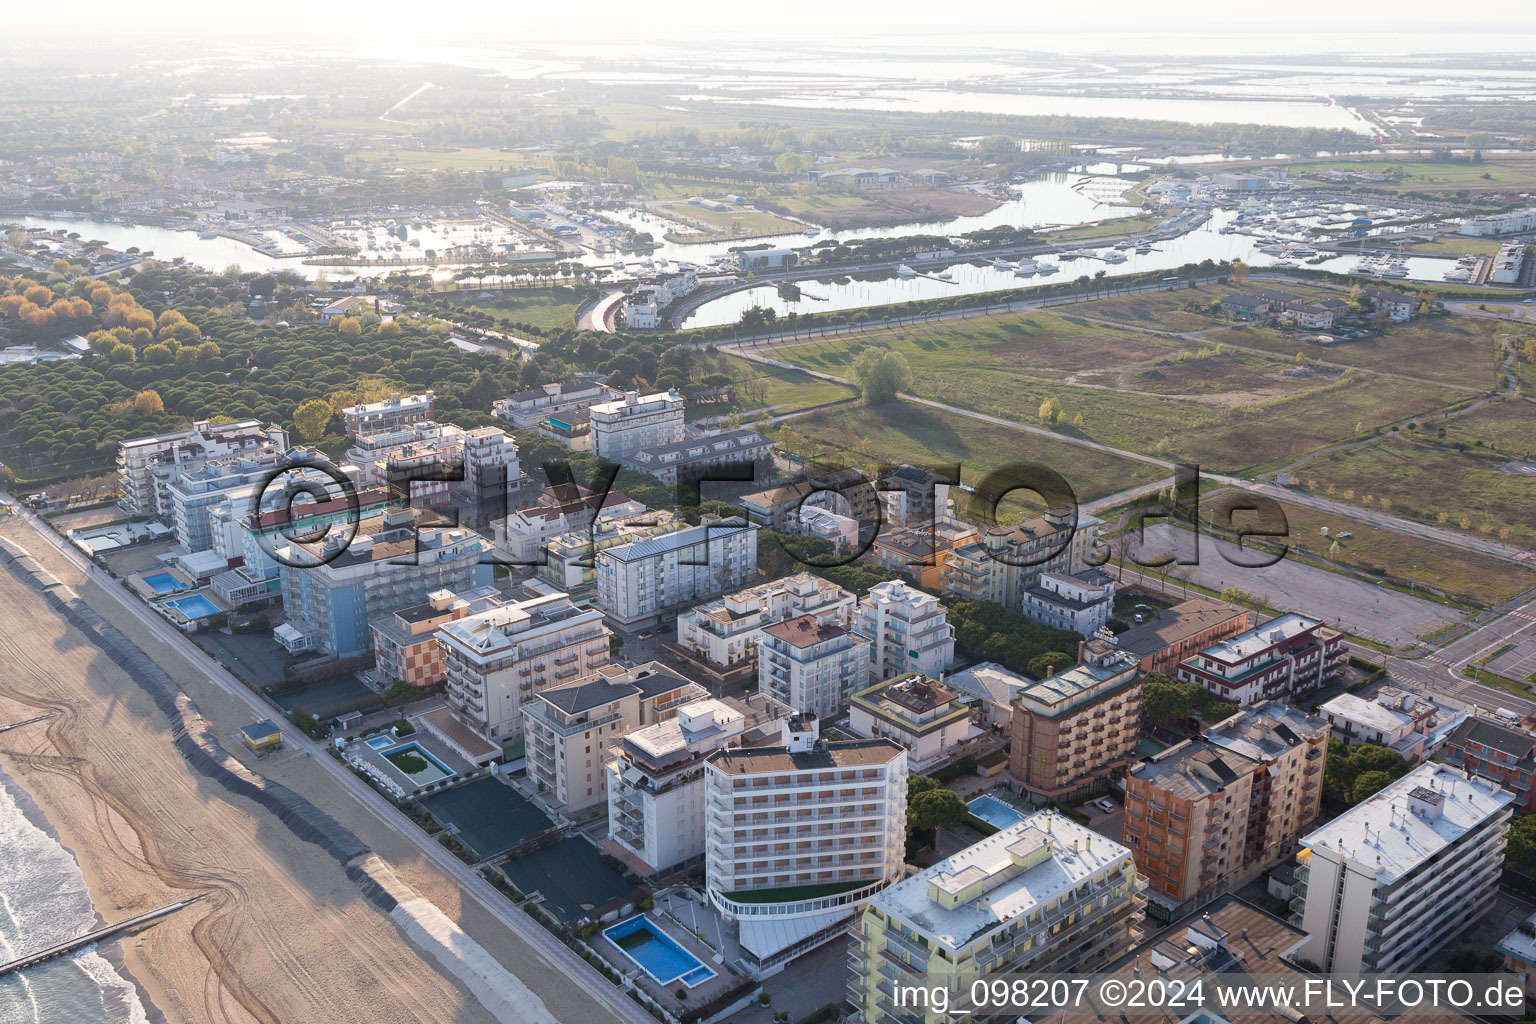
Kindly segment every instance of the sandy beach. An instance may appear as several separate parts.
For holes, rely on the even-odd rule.
[[[48,607],[42,594],[0,570],[0,724],[51,711],[51,720],[0,734],[0,763],[32,797],[78,860],[99,913],[110,922],[202,892],[208,899],[122,942],[125,966],[171,1024],[296,1024],[300,1022],[493,1022],[498,1018],[408,936],[397,920],[370,900],[336,860],[298,836],[272,813],[201,776],[173,747],[170,725],[151,699],[87,638]],[[223,746],[256,771],[299,792],[357,835],[375,855],[369,862],[429,901],[538,992],[540,1018],[573,1021],[611,1020],[607,1012],[473,901],[402,836],[295,749],[254,763],[232,739],[250,711],[203,678],[179,652],[152,639],[32,530],[11,522],[2,531],[137,642],[187,690]]]

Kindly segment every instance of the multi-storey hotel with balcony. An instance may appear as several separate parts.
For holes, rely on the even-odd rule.
[[[874,682],[913,672],[937,678],[949,668],[954,658],[954,632],[943,606],[936,598],[900,581],[886,581],[871,587],[856,609],[853,629],[870,640],[868,677]]]
[[[1308,694],[1336,676],[1346,656],[1342,636],[1314,619],[1291,612],[1201,650],[1198,654],[1182,662],[1175,671],[1178,681],[1198,683],[1220,698],[1242,705],[1275,698],[1293,699]]]
[[[289,432],[275,424],[264,424],[254,418],[215,426],[208,421],[197,421],[190,429],[124,440],[119,443],[117,457],[120,506],[130,514],[169,518],[172,510],[166,487],[186,473],[199,469],[211,460],[227,456],[241,456],[247,459],[281,456],[289,447]]]
[[[726,672],[750,662],[756,657],[758,637],[765,626],[803,615],[820,616],[827,613],[838,625],[850,626],[855,602],[853,595],[835,584],[807,572],[803,572],[731,593],[680,612],[677,621],[677,643],[696,660],[720,672]]]
[[[708,696],[708,691],[658,663],[652,662],[630,668],[609,663],[588,679],[536,692],[522,707],[528,779],[549,801],[564,811],[577,811],[607,801],[608,762],[613,759],[612,744],[626,733],[676,714],[681,706]]]
[[[757,526],[736,518],[726,519],[705,513],[699,525],[604,549],[596,553],[596,603],[615,623],[625,628],[638,628],[656,621],[666,612],[739,587],[757,574]]]
[[[431,390],[421,394],[409,396],[392,394],[379,401],[347,407],[342,412],[346,433],[354,438],[400,430],[417,423],[434,420],[435,396]]]
[[[520,738],[523,725],[521,708],[537,691],[587,678],[609,663],[609,632],[598,611],[578,608],[566,594],[556,594],[494,608],[444,625],[439,632],[447,685],[446,698],[458,719],[479,734],[504,745]]]
[[[1132,849],[1148,887],[1148,913],[1168,922],[1292,857],[1297,837],[1318,820],[1329,731],[1326,721],[1277,702],[1264,702],[1207,729],[1202,736],[1182,742],[1131,768],[1126,775],[1122,841]]]
[[[970,600],[989,600],[1011,611],[1021,611],[1025,604],[1025,593],[1044,573],[1079,574],[1087,567],[1086,558],[1103,521],[1080,511],[1075,516],[1070,509],[1050,509],[1040,516],[1009,527],[986,529],[980,537],[949,552],[943,562],[939,584],[942,593]]]
[[[1387,973],[1411,971],[1487,912],[1497,894],[1514,796],[1487,779],[1467,776],[1462,770],[1432,763],[1421,766],[1301,839],[1293,908],[1309,938],[1298,952],[1326,973]]]
[[[865,901],[903,876],[906,833],[907,755],[904,748],[889,740],[826,741],[819,738],[815,717],[801,716],[785,722],[780,745],[736,748],[715,752],[706,761],[706,892],[711,903],[733,927],[739,946],[738,966],[756,977],[770,976],[796,957],[842,933]]]
[[[914,672],[878,683],[853,695],[849,710],[848,728],[856,735],[873,738],[884,737],[898,742],[908,750],[910,769],[923,774],[973,751],[976,743],[987,732],[973,722],[969,708],[959,700],[959,694],[931,678]]]
[[[641,396],[634,391],[626,392],[621,399],[593,404],[589,408],[592,451],[597,457],[613,462],[619,462],[641,449],[681,441],[684,436],[684,399],[674,390]]]
[[[863,687],[867,678],[869,640],[838,623],[835,610],[824,610],[817,614],[800,616],[764,627],[758,637],[758,690],[784,703],[798,712],[831,717],[839,714],[853,694]]]
[[[599,382],[590,380],[578,380],[546,384],[509,396],[492,404],[494,414],[518,428],[526,429],[535,427],[546,418],[566,416],[578,412],[584,412],[594,403],[610,401],[620,397],[620,393]]]
[[[1009,771],[1032,800],[1053,801],[1103,788],[1114,770],[1136,762],[1132,752],[1139,741],[1143,688],[1136,657],[1097,637],[1083,645],[1081,661],[1019,691],[1012,705]]]
[[[629,732],[611,746],[613,759],[608,765],[609,836],[620,856],[632,862],[643,875],[655,875],[698,862],[704,856],[704,758],[725,747],[773,742],[780,738],[780,723],[793,713],[787,706],[761,694],[752,694],[744,698],[700,699],[680,707],[674,717]]]
[[[1103,968],[1131,948],[1131,927],[1139,915],[1138,876],[1130,850],[1052,811],[1041,811],[884,890],[870,901],[856,930],[849,995],[861,1024],[942,1024],[955,1018],[931,1005],[897,1004],[896,986],[942,986],[951,992],[952,1008],[967,1005],[972,983],[984,975],[1011,973],[1092,972]]]

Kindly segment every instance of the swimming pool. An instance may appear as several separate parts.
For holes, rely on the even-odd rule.
[[[157,595],[161,596],[187,589],[175,576],[168,572],[163,572],[154,575],[143,577],[143,582]]]
[[[1024,820],[1024,814],[991,795],[981,795],[968,802],[967,807],[972,815],[1001,830]]]
[[[193,594],[184,597],[168,600],[164,604],[175,609],[188,618],[194,620],[208,617],[219,613],[220,609],[209,599],[202,594]]]
[[[680,980],[686,987],[695,987],[714,977],[716,973],[650,921],[646,915],[641,914],[604,930],[603,934],[658,983],[664,986]]]
[[[397,738],[389,735],[368,738],[365,742],[369,747],[375,750],[382,750],[397,744]]]
[[[418,786],[424,786],[448,777],[454,774],[443,763],[417,743],[411,742],[392,747],[383,751],[383,756],[398,770]],[[418,758],[426,763],[426,767],[411,771],[397,759],[403,754],[408,765],[410,757]]]

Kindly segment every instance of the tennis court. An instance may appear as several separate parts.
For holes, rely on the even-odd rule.
[[[500,870],[524,894],[541,893],[544,906],[564,923],[570,924],[593,909],[630,894],[634,889],[613,866],[603,860],[596,847],[581,837],[568,837],[554,844],[503,864]]]
[[[422,805],[443,825],[457,827],[459,839],[481,859],[493,856],[551,828],[553,823],[534,805],[509,786],[492,777],[484,777],[421,799]]]

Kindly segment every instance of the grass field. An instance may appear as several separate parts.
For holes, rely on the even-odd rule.
[[[1510,328],[1495,320],[1466,316],[1423,316],[1409,323],[1388,327],[1383,335],[1372,339],[1321,346],[1267,327],[1234,327],[1207,335],[1207,339],[1292,356],[1300,350],[1313,358],[1367,369],[1407,375],[1483,389],[1492,389],[1499,351],[1495,338]]]
[[[1453,190],[1475,192],[1518,190],[1536,187],[1536,162],[1524,159],[1489,159],[1480,164],[1397,160],[1344,162],[1328,161],[1312,164],[1292,164],[1288,166],[1294,177],[1317,179],[1317,175],[1328,169],[1387,175],[1386,182],[1371,181],[1360,183],[1375,188],[1387,188],[1399,191],[1431,192]]]
[[[1192,288],[1169,289],[1104,297],[1053,308],[1082,315],[1126,323],[1151,330],[1190,331],[1230,324],[1231,320],[1185,311],[1183,307],[1190,304],[1203,305],[1235,294],[1273,287],[1271,283],[1258,281],[1239,286],[1210,284]],[[1321,299],[1342,297],[1340,291],[1286,283],[1283,290],[1305,298]]]
[[[1062,231],[1050,232],[1045,236],[1054,241],[1064,242],[1073,241],[1081,241],[1139,233],[1149,229],[1159,223],[1164,218],[1154,215],[1134,215],[1070,228]]]
[[[1382,497],[1389,499],[1391,513],[1528,547],[1536,542],[1536,479],[1499,471],[1503,457],[1425,448],[1402,439],[1383,439],[1367,445],[1318,458],[1300,473],[1309,491],[1380,509]]]
[[[1407,585],[1411,583],[1431,586],[1456,599],[1483,606],[1494,606],[1536,586],[1536,570],[1501,559],[1474,553],[1293,504],[1281,502],[1290,530],[1285,542],[1297,551],[1346,566],[1352,569]],[[1202,517],[1208,521],[1220,498],[1202,502]],[[1338,541],[1339,532],[1349,532],[1351,537]],[[1235,521],[1240,527],[1244,519],[1239,515]],[[1329,535],[1321,532],[1327,526]]]
[[[1097,325],[1069,316],[1035,311],[1015,316],[945,322],[779,349],[775,355],[801,366],[847,376],[860,350],[882,344],[904,354],[912,370],[912,391],[920,396],[1034,425],[1043,402],[1053,398],[1062,409],[1061,431],[1134,452],[1198,463],[1219,471],[1235,471],[1287,460],[1358,432],[1444,405],[1449,395],[1432,385],[1331,372],[1303,378],[1284,376],[1290,363]]]
[[[901,462],[962,465],[961,481],[973,485],[989,472],[1012,463],[1037,462],[1053,468],[1069,481],[1080,501],[1091,500],[1140,483],[1154,481],[1168,475],[1158,466],[1077,447],[1069,443],[900,402],[873,408],[860,404],[819,411],[788,421],[785,425],[813,443],[808,455],[833,456],[855,465]]]
[[[724,356],[726,373],[738,382],[738,395],[731,403],[705,404],[689,411],[696,418],[750,412],[756,409],[772,407],[777,414],[857,397],[858,392],[853,388],[815,377],[803,371],[762,365],[734,356]],[[740,384],[745,381],[756,381],[762,383],[763,389],[760,399],[749,389],[741,389]]]
[[[1425,425],[1425,440],[1438,441],[1437,431],[1442,426],[1446,431],[1444,442],[1452,444],[1460,442],[1477,447],[1487,447],[1517,458],[1528,458],[1536,454],[1536,402],[1517,398],[1511,398],[1484,406],[1469,413],[1440,422],[1432,421]]]
[[[1406,246],[1404,251],[1416,253],[1440,253],[1454,255],[1474,254],[1481,255],[1490,255],[1496,253],[1501,247],[1500,242],[1494,239],[1445,235],[1437,237],[1432,243],[1414,242]]]
[[[657,205],[651,212],[663,217],[678,221],[688,228],[698,228],[713,240],[719,240],[788,233],[803,230],[803,225],[763,211],[739,207],[718,211],[684,202]]]
[[[455,304],[462,308],[473,308],[494,316],[531,324],[546,330],[574,327],[576,314],[581,305],[568,288],[531,288],[495,292],[496,299],[480,300],[474,297],[481,293],[470,288],[461,292]]]

